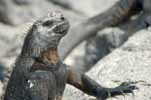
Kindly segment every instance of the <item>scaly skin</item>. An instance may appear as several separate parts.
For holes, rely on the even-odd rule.
[[[66,34],[69,27],[69,23],[67,19],[63,17],[63,15],[58,12],[54,12],[44,17],[35,22],[32,27],[29,31],[25,39],[22,51],[15,64],[15,66],[10,79],[5,93],[4,100],[60,100],[62,99],[63,91],[64,93],[65,84],[68,83],[76,87],[82,91],[90,95],[94,96],[98,98],[105,99],[109,97],[113,97],[117,95],[121,95],[124,93],[132,93],[132,91],[138,88],[134,86],[129,83],[125,85],[121,85],[115,88],[107,88],[100,85],[91,79],[87,76],[78,72],[64,64],[60,61],[57,50],[58,45],[62,37]]]

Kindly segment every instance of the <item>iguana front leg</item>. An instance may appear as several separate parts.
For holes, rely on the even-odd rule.
[[[89,94],[87,95],[95,96],[95,97],[103,99],[103,100],[107,98],[112,97],[119,95],[123,95],[123,93],[133,93],[133,90],[137,89],[137,87],[133,85],[130,84],[132,83],[128,83],[124,82],[119,86],[114,88],[110,88],[104,87],[99,84],[90,78],[88,76],[77,72],[76,70],[69,68],[68,71],[68,77],[67,82],[72,85],[79,89],[85,93]]]

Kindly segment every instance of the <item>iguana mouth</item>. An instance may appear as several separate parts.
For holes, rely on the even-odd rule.
[[[63,21],[65,22],[58,24],[60,25],[57,25],[53,31],[57,34],[64,35],[66,35],[69,28],[69,22],[67,21]]]

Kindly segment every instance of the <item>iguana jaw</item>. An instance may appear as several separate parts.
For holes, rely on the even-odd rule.
[[[58,52],[56,48],[52,48],[54,49],[50,49],[47,51],[42,53],[41,58],[42,56],[43,62],[50,64],[55,64],[59,62],[59,57]]]

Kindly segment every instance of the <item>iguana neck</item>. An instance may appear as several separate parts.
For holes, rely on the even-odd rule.
[[[58,53],[57,48],[50,48],[50,49],[42,53],[41,58],[44,63],[51,64],[57,64],[59,61],[59,57]]]

